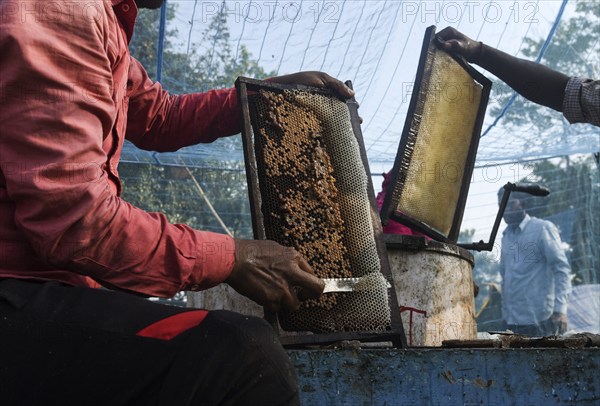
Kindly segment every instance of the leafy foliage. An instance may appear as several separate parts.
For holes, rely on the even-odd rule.
[[[598,218],[600,211],[600,190],[599,169],[592,156],[574,161],[568,158],[563,158],[558,162],[548,161],[540,161],[532,164],[533,171],[532,175],[522,181],[534,182],[547,186],[552,192],[549,196],[543,199],[532,199],[528,212],[534,216],[548,219],[557,225],[561,232],[562,241],[569,245],[569,257],[573,273],[575,276],[574,283],[600,283],[600,222]]]
[[[526,201],[527,212],[533,216],[551,221],[558,227],[571,265],[574,285],[600,283],[600,220],[597,215],[600,211],[600,167],[594,157],[588,156],[577,159],[567,158],[538,161],[531,164],[532,174],[519,180],[522,182],[532,182],[548,187],[552,192],[545,198],[533,197]],[[480,309],[486,300],[487,284],[500,282],[499,269],[499,251],[496,247],[492,252],[474,252],[475,261],[474,280],[480,287],[481,294],[476,300],[476,309]],[[473,230],[465,230],[460,236],[460,241],[472,241]],[[498,235],[497,242],[502,237]]]
[[[222,162],[207,161],[199,167],[171,167],[147,164],[121,163],[119,169],[124,185],[123,197],[136,206],[146,210],[165,213],[172,223],[184,223],[201,230],[220,232],[225,232],[213,214],[196,186],[197,182],[227,227],[236,237],[251,238],[251,222],[243,163],[236,161],[227,161],[225,156]],[[241,75],[262,78],[271,75],[261,68],[242,44],[236,56],[231,48],[226,14],[223,7],[205,29],[198,43],[183,44],[177,42],[179,32],[172,28],[166,30],[164,40],[162,86],[173,94],[201,91],[232,86],[236,78]],[[131,53],[146,67],[151,78],[156,78],[157,52],[160,12],[144,9],[139,12],[133,40],[130,46]],[[241,137],[236,136],[216,141],[227,150],[241,149]],[[167,22],[173,21],[177,4],[169,4],[167,8]],[[206,53],[198,54],[200,49],[205,49]]]
[[[551,44],[547,49],[541,62],[547,66],[571,76],[579,76],[597,78],[599,74],[598,67],[600,63],[600,56],[592,51],[600,40],[600,28],[598,22],[600,18],[600,9],[596,1],[578,0],[576,7],[576,15],[562,22],[555,33]],[[563,128],[563,119],[561,115],[548,108],[533,103],[518,95],[513,105],[506,113],[504,117],[505,122],[515,126],[531,127],[530,130],[539,133],[544,133],[553,128]],[[498,103],[491,109],[492,115],[498,116],[513,94],[513,90],[503,82],[496,79],[493,87],[498,93],[497,99]],[[536,40],[529,38],[525,38],[525,45],[521,53],[526,59],[535,60],[539,54],[546,38]]]
[[[165,33],[163,55],[163,72],[161,83],[170,92],[176,94],[186,93],[227,87],[231,87],[238,76],[245,75],[260,79],[274,75],[274,72],[266,72],[258,64],[243,44],[235,56],[230,41],[230,34],[227,25],[227,16],[225,8],[221,8],[220,12],[216,14],[204,31],[199,42],[194,42],[190,37],[190,44],[178,43],[179,31],[173,28],[167,29]],[[148,70],[151,78],[156,79],[157,53],[157,46],[159,39],[160,14],[153,10],[142,9],[139,13],[132,42],[130,46],[130,51]],[[167,8],[167,27],[173,26],[170,22],[175,18],[176,4],[169,4]],[[207,50],[202,54],[198,54],[201,49]],[[188,24],[196,24],[191,20]]]
[[[536,217],[546,218],[558,225],[561,231],[563,241],[569,245],[569,258],[575,278],[573,283],[600,283],[600,232],[597,214],[600,210],[598,166],[592,157],[574,161],[566,157],[559,160],[547,160],[531,163],[533,174],[522,181],[539,183],[549,187],[552,192],[546,199],[533,199],[529,212]],[[561,22],[542,60],[545,65],[569,75],[599,78],[600,55],[595,50],[600,40],[600,9],[597,2],[577,0],[575,15]],[[521,97],[517,97],[512,108],[507,111],[504,117],[505,123],[540,134],[546,142],[555,142],[554,134],[565,134],[565,121],[561,115],[548,108],[534,104]],[[497,269],[498,254],[488,253],[484,255],[475,253],[475,280],[479,283],[498,281]],[[493,85],[500,95],[492,113],[497,116],[514,92],[503,82],[499,81]],[[536,59],[546,38],[535,40],[526,37],[522,55],[528,59]]]

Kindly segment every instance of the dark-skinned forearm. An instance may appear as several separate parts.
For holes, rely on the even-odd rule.
[[[564,90],[569,79],[568,76],[537,63],[512,56],[497,49],[488,46],[484,44],[476,63],[502,80],[521,95],[534,102],[554,109],[562,112],[564,94]]]

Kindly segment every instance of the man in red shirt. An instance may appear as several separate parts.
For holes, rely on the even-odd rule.
[[[240,240],[169,223],[162,213],[146,213],[122,200],[117,165],[125,138],[144,150],[168,151],[238,133],[241,127],[234,89],[174,96],[149,79],[143,67],[131,57],[128,50],[138,7],[159,7],[161,0],[7,1],[0,2],[0,274],[0,398],[3,404],[207,404],[220,403],[271,404],[298,403],[295,376],[287,356],[264,321],[227,312],[210,312],[156,305],[130,294],[170,297],[180,290],[203,290],[225,281],[241,293],[272,310],[298,308],[297,287],[309,297],[318,297],[324,287],[305,260],[294,250],[269,241]],[[331,88],[346,98],[353,94],[343,83],[321,72],[305,72],[271,79],[281,83],[296,83]],[[122,292],[88,288],[91,281]]]

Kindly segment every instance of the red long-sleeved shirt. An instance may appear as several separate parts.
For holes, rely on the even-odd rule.
[[[128,48],[137,12],[134,0],[36,1],[4,1],[0,2],[0,277],[54,280],[82,286],[88,276],[105,285],[149,295],[169,296],[180,290],[196,290],[210,287],[225,280],[234,265],[234,241],[228,236],[195,230],[185,225],[170,224],[163,214],[144,212],[119,198],[121,188],[117,168],[124,138],[141,148],[159,151],[169,151],[239,132],[239,114],[233,89],[178,96],[170,95],[157,83],[151,82],[142,66],[130,56]]]

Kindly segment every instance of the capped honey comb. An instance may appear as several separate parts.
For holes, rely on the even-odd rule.
[[[403,168],[406,172],[404,187],[396,210],[425,223],[444,235],[448,235],[451,229],[462,183],[470,144],[482,95],[482,86],[473,80],[467,71],[443,51],[431,46],[432,60],[431,76],[428,82],[429,86],[421,93],[422,116],[415,118],[411,131],[419,135],[418,139],[407,148],[412,152],[410,164]]]
[[[389,219],[393,219],[436,240],[456,244],[458,239],[479,143],[480,136],[492,83],[460,56],[450,54],[439,48],[439,42],[436,36],[435,26],[429,26],[425,33],[415,83],[391,176],[391,180],[381,210],[382,223],[386,224]]]
[[[382,274],[372,223],[377,214],[373,212],[368,195],[368,179],[360,154],[360,149],[352,128],[347,104],[333,96],[296,90],[287,90],[280,93],[262,89],[249,97],[249,105],[253,120],[255,150],[261,197],[261,209],[266,237],[283,245],[292,246],[304,256],[320,278],[364,277],[359,290],[351,293],[328,293],[317,299],[303,302],[299,311],[281,312],[278,317],[282,328],[289,331],[331,332],[336,331],[381,331],[390,327],[390,313],[386,281]]]

